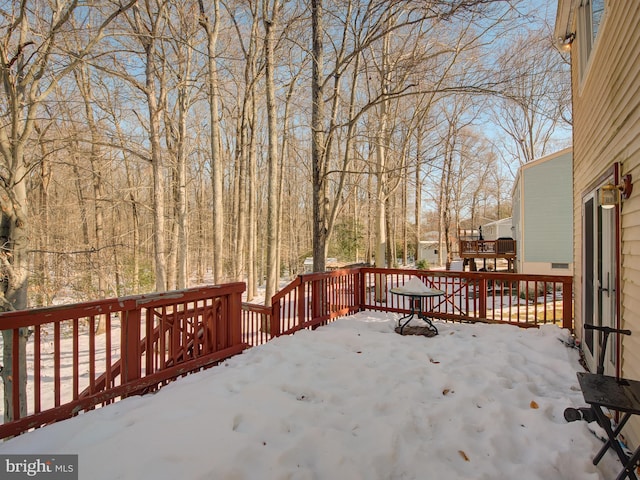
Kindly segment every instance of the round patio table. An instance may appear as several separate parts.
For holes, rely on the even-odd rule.
[[[422,299],[442,296],[446,293],[441,290],[430,288],[419,291],[414,291],[406,290],[400,287],[399,287],[389,289],[391,293],[409,298],[410,308],[410,313],[398,320],[399,333],[403,334],[404,327],[408,325],[411,320],[416,316],[427,324],[427,328],[432,331],[434,335],[438,335],[438,330],[432,322],[432,319],[423,313],[422,308]]]

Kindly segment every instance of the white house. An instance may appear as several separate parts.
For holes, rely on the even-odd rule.
[[[512,225],[512,218],[511,217],[499,220],[498,220],[482,225],[482,235],[484,240],[496,240],[500,238],[513,238]]]
[[[518,171],[512,193],[512,207],[513,237],[516,241],[516,271],[527,274],[573,275],[573,179],[572,172],[573,153],[569,148],[525,164]]]
[[[421,240],[419,243],[419,259],[428,261],[430,267],[440,266],[440,258],[439,251],[440,245],[439,241],[435,240]],[[442,258],[446,258],[446,251],[443,251]]]

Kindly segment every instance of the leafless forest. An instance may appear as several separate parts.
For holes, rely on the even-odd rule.
[[[187,287],[196,283],[247,280],[249,300],[264,283],[267,299],[275,292],[278,278],[300,274],[304,257],[314,257],[314,269],[323,270],[327,257],[386,266],[416,258],[416,244],[429,231],[447,243],[462,223],[468,226],[510,215],[511,184],[519,165],[568,145],[570,122],[568,64],[551,39],[552,2],[525,0],[225,0],[0,0],[0,171],[2,310],[55,303],[62,297],[82,300]]]

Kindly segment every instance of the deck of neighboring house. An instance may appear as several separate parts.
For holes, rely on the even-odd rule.
[[[498,270],[497,266],[499,258],[507,262],[507,271],[513,271],[513,266],[516,256],[516,241],[512,239],[507,239],[487,240],[481,239],[477,236],[469,235],[471,236],[459,236],[459,256],[463,259],[465,266],[469,264],[469,270],[474,271],[480,268],[487,270],[487,260],[493,260],[493,270]],[[482,267],[479,267],[475,259],[482,260]]]

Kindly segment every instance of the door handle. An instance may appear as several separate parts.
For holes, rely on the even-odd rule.
[[[606,292],[608,297],[609,297],[610,293],[610,272],[608,272],[607,275],[607,286],[606,288],[601,286],[598,287],[599,291],[602,292]]]

